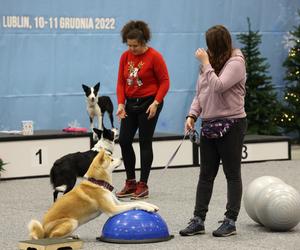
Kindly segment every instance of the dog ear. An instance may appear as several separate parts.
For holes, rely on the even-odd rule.
[[[85,92],[87,92],[89,89],[90,88],[86,85],[82,84],[82,87]]]
[[[97,172],[99,168],[102,164],[104,160],[104,156],[105,152],[102,148],[93,160],[84,176],[86,178],[95,177],[95,173]]]
[[[93,130],[97,135],[99,139],[101,138],[103,131],[96,128],[93,128]]]
[[[96,157],[96,161],[100,163],[102,162],[104,157],[105,151],[104,149],[101,149],[97,155]]]
[[[108,129],[105,128],[103,124],[103,138],[107,139],[111,141],[115,140],[114,139],[114,132],[112,130]]]
[[[98,92],[100,87],[100,82],[98,82],[94,87],[94,91]]]

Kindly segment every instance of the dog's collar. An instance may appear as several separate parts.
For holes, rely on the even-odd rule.
[[[114,187],[107,182],[102,180],[98,180],[93,178],[88,178],[88,182],[89,181],[93,183],[103,187],[109,190],[109,191],[113,191]]]

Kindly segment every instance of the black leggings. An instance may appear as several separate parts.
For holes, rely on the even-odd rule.
[[[197,188],[195,209],[193,215],[201,217],[204,222],[213,190],[213,184],[219,168],[220,160],[222,160],[223,169],[227,182],[227,200],[225,216],[235,221],[239,213],[241,203],[242,193],[241,163],[241,159],[244,136],[247,128],[247,122],[246,118],[238,119],[238,120],[224,137],[217,139],[208,139],[202,136],[200,139],[200,174]]]
[[[135,179],[135,169],[136,159],[134,150],[132,145],[134,137],[138,129],[140,152],[141,166],[141,172],[140,181],[147,183],[149,177],[152,164],[153,160],[153,156],[152,141],[155,129],[159,115],[163,106],[163,102],[158,106],[156,114],[152,119],[148,120],[148,115],[144,109],[142,112],[131,112],[126,109],[127,117],[121,120],[119,142],[121,149],[123,161],[125,167],[127,179]]]

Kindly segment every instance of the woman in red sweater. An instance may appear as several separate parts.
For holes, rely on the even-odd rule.
[[[121,56],[119,66],[117,89],[118,110],[116,114],[121,121],[119,140],[124,164],[126,172],[126,180],[124,188],[116,194],[119,197],[130,197],[133,199],[148,198],[149,192],[147,184],[153,159],[152,140],[158,118],[163,106],[163,100],[169,88],[169,77],[167,67],[161,54],[157,51],[147,45],[151,37],[150,29],[146,23],[142,21],[130,21],[121,30],[122,41],[127,44],[128,48]],[[132,143],[137,130],[139,130],[139,140],[141,164],[141,170],[140,181],[136,182],[135,170],[136,158]]]

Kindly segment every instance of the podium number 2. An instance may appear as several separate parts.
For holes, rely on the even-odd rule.
[[[40,148],[36,153],[35,155],[39,157],[39,164],[42,165],[42,151]]]

